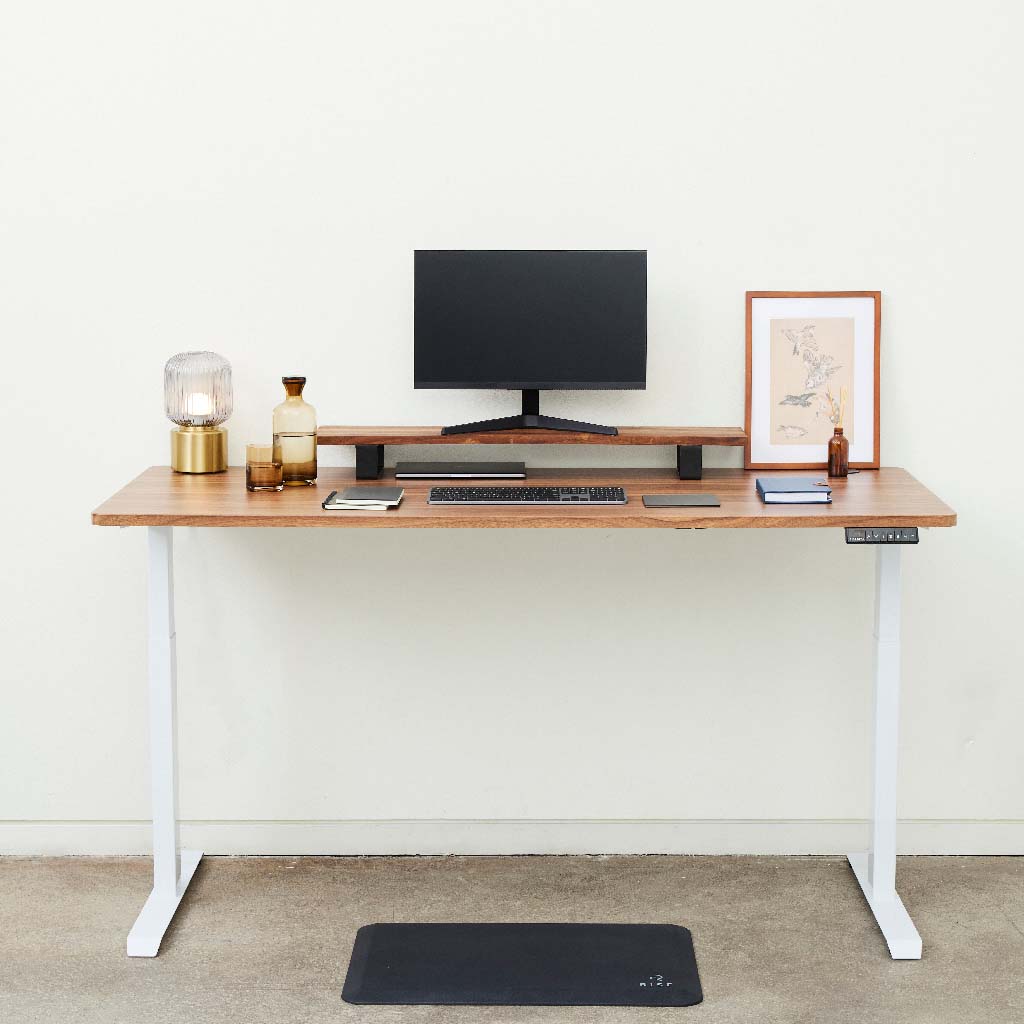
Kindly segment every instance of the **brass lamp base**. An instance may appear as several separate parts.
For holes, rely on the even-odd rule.
[[[174,471],[184,473],[207,473],[220,472],[227,469],[227,430],[220,427],[202,427],[180,426],[171,431],[171,466]]]

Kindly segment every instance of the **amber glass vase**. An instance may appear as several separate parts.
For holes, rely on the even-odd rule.
[[[275,455],[283,465],[283,480],[285,486],[305,486],[314,484],[317,476],[317,429],[315,408],[302,399],[302,392],[306,382],[306,377],[283,377],[287,398],[273,410],[273,435]]]
[[[843,427],[835,426],[833,435],[828,444],[828,475],[834,477],[847,477],[849,470],[849,441],[844,435]]]

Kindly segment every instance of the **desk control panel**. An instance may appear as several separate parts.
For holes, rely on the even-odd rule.
[[[917,544],[919,540],[919,532],[917,527],[888,527],[854,528],[846,527],[845,532],[846,544]]]

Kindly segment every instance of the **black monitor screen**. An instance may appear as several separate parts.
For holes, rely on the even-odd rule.
[[[644,389],[646,377],[646,251],[456,251],[415,252],[415,384],[416,388]]]

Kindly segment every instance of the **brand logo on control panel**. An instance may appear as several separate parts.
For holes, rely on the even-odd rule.
[[[666,979],[664,975],[660,974],[653,974],[643,981],[641,981],[639,987],[646,988],[666,988],[672,986],[672,981]]]

